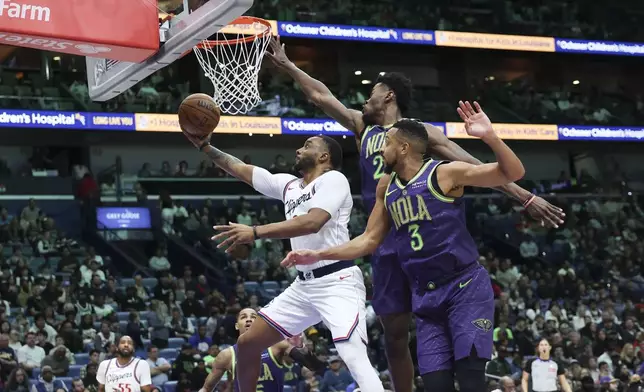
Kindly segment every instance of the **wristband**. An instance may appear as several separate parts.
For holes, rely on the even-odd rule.
[[[523,203],[523,207],[526,208],[533,202],[536,197],[534,194],[533,194],[530,198]]]
[[[254,238],[255,240],[259,239],[259,237],[257,231],[257,226],[253,226],[253,230]]]
[[[207,140],[205,141],[200,145],[198,149],[199,149],[200,152],[202,152],[204,148],[210,145],[209,141]]]

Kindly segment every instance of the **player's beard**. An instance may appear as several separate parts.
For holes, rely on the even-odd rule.
[[[394,169],[393,171],[393,165],[385,165],[384,169],[384,173],[386,174],[390,174],[393,173]]]
[[[316,163],[313,157],[305,156],[301,156],[299,160],[294,164],[294,169],[298,172],[302,173],[307,171],[315,167]]]
[[[133,351],[127,352],[125,352],[119,349],[117,349],[116,352],[117,356],[123,359],[131,359],[134,354],[134,352]]]

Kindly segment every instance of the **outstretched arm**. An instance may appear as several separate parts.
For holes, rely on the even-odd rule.
[[[544,199],[536,196],[530,192],[513,183],[509,183],[501,186],[493,187],[497,190],[502,192],[523,204],[532,217],[551,227],[557,227],[562,224],[565,217],[563,210],[551,204]],[[448,138],[439,128],[429,125],[425,125],[430,139],[430,154],[438,158],[453,161],[466,162],[475,165],[481,165],[481,162]],[[465,116],[461,115],[464,121],[480,124],[491,127],[491,123],[488,118],[477,104],[477,111],[467,103],[459,102],[460,108]]]
[[[293,78],[300,87],[309,100],[327,114],[357,136],[363,131],[364,125],[361,112],[355,110],[349,109],[342,104],[323,83],[313,78],[296,66],[285,54],[285,45],[280,43],[279,38],[272,38],[270,45],[272,52],[267,51],[266,55],[276,67],[282,70]]]
[[[389,181],[390,176],[386,175],[379,180],[376,195],[376,202],[369,218],[365,232],[361,235],[346,243],[340,246],[318,251],[306,250],[291,251],[282,262],[281,266],[288,267],[295,265],[302,265],[311,264],[321,260],[352,260],[373,253],[384,239],[389,231],[390,225],[389,217],[384,202],[385,194]]]
[[[201,388],[199,392],[213,392],[215,388],[225,373],[230,371],[231,367],[231,359],[232,361],[230,350],[232,349],[228,349],[221,352],[220,353],[213,362],[211,373],[207,377],[202,388]]]

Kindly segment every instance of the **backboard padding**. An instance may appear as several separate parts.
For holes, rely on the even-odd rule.
[[[95,101],[106,101],[120,94],[158,70],[163,68],[177,60],[201,41],[208,38],[248,10],[253,4],[253,0],[210,0],[204,2],[199,8],[190,13],[184,12],[178,18],[169,20],[169,28],[163,27],[161,33],[163,43],[157,53],[142,63],[132,63],[106,59],[86,58],[89,92],[90,98]]]

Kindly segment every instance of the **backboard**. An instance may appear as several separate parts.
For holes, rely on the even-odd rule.
[[[106,101],[120,94],[155,72],[167,66],[180,58],[203,40],[207,39],[248,10],[253,4],[253,0],[183,0],[183,12],[163,22],[159,27],[160,46],[158,51],[150,57],[139,63],[92,57],[86,58],[89,95],[93,101]],[[176,1],[166,1],[168,3],[176,3]]]

